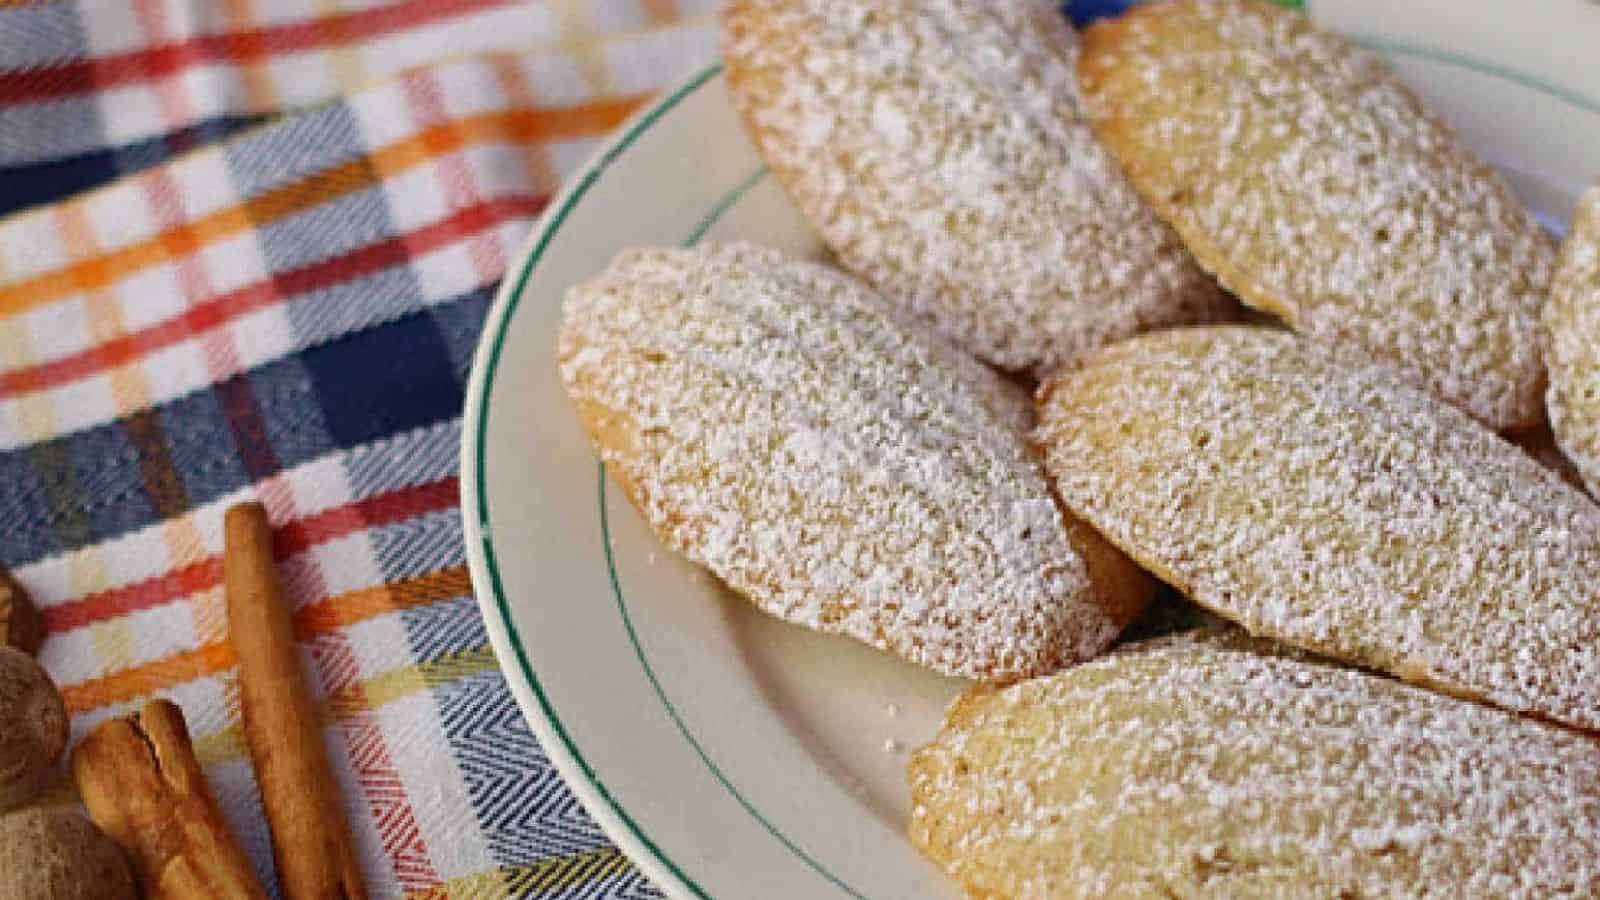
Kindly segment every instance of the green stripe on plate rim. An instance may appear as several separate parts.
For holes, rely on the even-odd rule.
[[[1600,98],[1595,98],[1510,67],[1440,48],[1369,34],[1345,33],[1347,38],[1369,49],[1392,55],[1401,55],[1463,68],[1499,78],[1545,94],[1573,105],[1589,113],[1600,114]],[[1301,11],[1308,15],[1315,16],[1312,0],[1276,0],[1280,5]],[[1330,0],[1316,0],[1320,3]]]
[[[545,718],[589,784],[634,838],[694,896],[710,900],[711,896],[652,841],[602,783],[564,727],[532,667],[523,642],[511,616],[489,528],[486,468],[488,409],[508,328],[533,272],[558,230],[603,172],[646,131],[683,100],[722,72],[721,62],[708,66],[648,111],[606,151],[600,162],[587,172],[560,208],[551,215],[537,244],[523,262],[491,342],[479,405],[473,451],[476,462],[476,489],[482,550],[497,611],[525,678]],[[632,623],[613,562],[604,487],[604,466],[600,463],[598,500],[605,555],[620,617],[645,676],[677,728],[714,777],[763,828],[811,868],[854,898],[862,897],[786,837],[741,795],[705,752],[665,693],[642,649]],[[1512,69],[1441,50],[1370,37],[1353,36],[1358,42],[1383,52],[1411,56],[1452,65],[1498,77],[1562,100],[1590,113],[1600,114],[1600,102]],[[764,167],[752,173],[727,193],[684,240],[686,247],[697,243],[715,223],[768,173]]]
[[[518,274],[488,356],[474,448],[477,465],[476,489],[480,519],[481,544],[496,606],[523,673],[538,700],[545,718],[594,791],[600,796],[639,843],[696,896],[710,900],[710,895],[650,839],[601,781],[567,731],[533,669],[522,640],[511,616],[489,528],[486,453],[487,411],[508,326],[536,266],[566,218],[607,168],[661,117],[722,71],[720,62],[702,71],[642,116],[607,152],[600,162],[587,173],[553,216]],[[679,731],[711,774],[761,826],[806,865],[854,899],[867,899],[815,860],[762,815],[726,777],[688,727],[660,684],[637,636],[614,563],[605,490],[604,463],[597,463],[598,502],[604,554],[619,613],[629,640],[649,684]],[[721,217],[764,179],[768,170],[763,166],[750,173],[720,199],[683,241],[684,246],[696,245]]]
[[[1349,34],[1349,39],[1369,49],[1390,55],[1400,55],[1470,70],[1502,79],[1560,100],[1589,113],[1600,115],[1600,98],[1594,98],[1515,69],[1443,49],[1371,35]]]
[[[542,715],[590,786],[634,838],[687,889],[702,900],[713,900],[708,893],[673,861],[647,835],[606,788],[567,731],[530,663],[525,645],[511,615],[491,536],[486,473],[488,406],[509,326],[533,271],[562,224],[599,177],[639,136],[681,101],[721,72],[720,62],[708,67],[649,110],[605,152],[605,156],[585,175],[560,208],[554,212],[533,250],[524,261],[508,298],[505,314],[498,319],[498,329],[492,336],[480,403],[473,451],[476,464],[475,491],[479,514],[480,545],[494,598],[494,602],[525,679],[537,699]]]
[[[597,486],[601,533],[606,562],[618,610],[631,645],[652,688],[682,735],[716,779],[742,807],[771,835],[793,854],[835,886],[857,900],[866,900],[865,896],[850,886],[807,853],[776,827],[731,783],[690,730],[660,683],[641,645],[631,618],[614,560],[609,524],[609,509],[606,497],[606,475],[604,462],[597,462]],[[768,168],[762,165],[724,195],[682,242],[684,247],[693,247],[715,226],[717,222],[768,174]]]

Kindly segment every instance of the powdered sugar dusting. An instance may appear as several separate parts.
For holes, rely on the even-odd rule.
[[[1142,6],[1117,21],[1095,25],[1085,36],[1081,73],[1085,102],[1100,131],[1149,203],[1181,233],[1197,259],[1246,302],[1282,317],[1296,329],[1324,340],[1356,345],[1499,430],[1541,422],[1543,379],[1538,314],[1551,273],[1555,245],[1490,168],[1466,150],[1448,125],[1426,110],[1380,59],[1272,4],[1245,0],[1182,0]]]
[[[1551,383],[1546,397],[1552,427],[1561,448],[1572,459],[1590,490],[1600,497],[1600,184],[1596,184],[1580,200],[1567,240],[1563,245],[1544,314],[1549,337],[1548,361]]]
[[[1122,623],[1105,609],[1069,539],[1064,518],[1020,432],[1031,414],[1025,397],[984,367],[913,325],[903,323],[881,299],[842,274],[749,244],[691,250],[641,249],[624,252],[603,275],[569,293],[561,339],[561,372],[606,460],[663,539],[773,615],[817,629],[847,634],[947,674],[993,679],[1019,678],[1096,654],[1111,642]]]
[[[958,700],[937,740],[914,753],[909,772],[914,805],[911,838],[977,896],[1024,898],[1181,897],[1589,897],[1600,893],[1600,743],[1575,733],[1365,674],[1272,653],[1265,645],[1201,636],[1158,640],[1058,674]]]
[[[1281,332],[1241,327],[1179,330],[1138,338],[1109,349],[1043,389],[1037,438],[1064,502],[1111,541],[1198,601],[1258,633],[1501,705],[1598,731],[1600,723],[1600,508],[1522,452],[1453,408],[1392,378],[1390,371]]]
[[[1045,373],[1082,353],[1147,327],[1224,319],[1233,308],[1141,201],[1093,135],[1078,108],[1074,74],[1075,36],[1057,9],[1040,0],[737,0],[726,10],[724,50],[735,100],[765,158],[845,265],[959,345],[1002,368]]]

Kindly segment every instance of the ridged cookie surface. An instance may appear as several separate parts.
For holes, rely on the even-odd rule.
[[[1044,374],[1085,351],[1153,326],[1221,320],[1233,307],[1191,260],[1175,235],[1148,210],[1092,133],[1078,106],[1074,74],[1075,36],[1055,5],[1037,0],[733,0],[724,12],[724,51],[730,88],[753,139],[790,195],[847,267],[963,348],[1003,368]]]
[[[1101,652],[1147,601],[1154,583],[1085,525],[1064,516],[1022,434],[1030,412],[1025,397],[990,371],[915,325],[904,324],[881,298],[843,274],[748,244],[690,250],[642,249],[623,252],[603,275],[569,293],[560,340],[561,375],[605,463],[662,539],[776,617],[824,631],[846,634],[946,674],[1002,681],[1045,671]]]
[[[1104,351],[1040,389],[1041,423],[1035,433],[1058,491],[1068,507],[1135,559],[1201,604],[1259,634],[1508,708],[1600,731],[1600,508],[1532,458],[1454,408],[1393,378],[1390,371],[1287,333],[1246,327],[1182,329],[1133,339]]]
[[[1576,466],[1590,490],[1600,497],[1600,184],[1595,185],[1580,200],[1568,237],[1563,245],[1543,315],[1549,338],[1547,357],[1550,375],[1547,403],[1551,427],[1561,448]]]
[[[1379,58],[1315,27],[1305,16],[1259,0],[1179,0],[1141,5],[1118,20],[1098,23],[1085,33],[1079,71],[1085,102],[1098,130],[1145,198],[1180,234],[1198,261],[1248,304],[1282,317],[1292,328],[1320,339],[1358,346],[1498,430],[1540,422],[1544,379],[1538,319],[1554,256],[1554,244],[1492,170],[1468,151],[1443,121],[1430,113]]]
[[[1136,645],[1101,660],[1000,690],[976,689],[955,702],[937,739],[914,754],[908,773],[914,802],[911,839],[978,897],[1002,900],[1088,898],[1587,898],[1600,894],[1600,744],[1586,736],[1371,675],[1281,655],[1237,640],[1182,637]]]

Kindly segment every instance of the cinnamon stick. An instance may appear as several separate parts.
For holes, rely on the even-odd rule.
[[[224,576],[230,638],[239,661],[239,680],[245,735],[255,767],[272,839],[280,886],[286,900],[358,900],[366,895],[340,791],[328,761],[317,710],[297,653],[289,609],[283,598],[274,567],[271,530],[264,508],[256,502],[230,507],[225,516]]]
[[[191,740],[181,710],[170,702],[158,699],[131,716],[101,723],[79,745],[72,754],[72,771],[92,820],[127,853],[146,900],[186,900],[191,897],[221,900],[268,900],[250,862],[226,824],[193,751]]]
[[[44,638],[44,626],[42,618],[25,590],[4,568],[0,566],[0,645],[8,645],[31,655],[36,654]]]

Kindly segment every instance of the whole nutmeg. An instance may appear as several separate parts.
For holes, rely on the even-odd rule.
[[[131,870],[121,850],[81,814],[64,808],[33,808],[0,816],[0,900],[136,900],[137,895]]]
[[[43,668],[31,656],[10,647],[0,646],[0,812],[14,809],[35,797],[54,779],[69,737],[69,722],[62,696]]]

